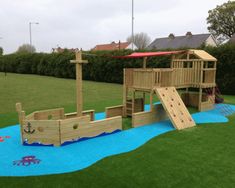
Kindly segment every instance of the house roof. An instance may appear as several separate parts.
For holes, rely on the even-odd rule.
[[[63,52],[66,50],[70,52],[75,52],[79,50],[78,48],[70,48],[72,49],[58,47],[56,48],[52,48],[52,52],[62,53]]]
[[[131,44],[128,42],[123,42],[117,43],[113,42],[109,44],[100,44],[95,46],[92,50],[114,50],[125,49]]]
[[[149,46],[148,48],[151,49],[170,49],[189,48],[197,48],[201,46],[210,36],[212,34],[199,34],[193,35],[190,33],[188,33],[184,36],[175,36],[172,34],[169,35],[169,37],[162,38],[158,38],[153,41]]]

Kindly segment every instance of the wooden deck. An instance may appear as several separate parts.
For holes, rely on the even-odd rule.
[[[145,91],[151,90],[156,87],[169,87],[184,88],[192,87],[197,88],[204,88],[213,87],[217,84],[215,84],[215,79],[216,69],[214,68],[208,68],[200,69],[199,67],[196,67],[192,68],[174,68],[152,69],[125,69],[125,84],[128,88],[132,88],[136,90],[147,90]]]

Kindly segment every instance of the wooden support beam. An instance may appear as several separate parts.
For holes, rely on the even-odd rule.
[[[146,94],[144,90],[143,93],[143,107],[145,104]]]
[[[199,88],[199,96],[198,107],[199,111],[202,111],[201,107],[202,101],[202,88]]]
[[[143,60],[143,67],[145,70],[147,62],[147,57],[144,57]]]
[[[135,113],[135,90],[133,90],[132,93],[132,114]]]
[[[16,103],[16,110],[18,113],[18,117],[20,126],[21,136],[21,142],[23,145],[23,131],[22,133],[23,129],[23,126],[25,122],[25,113],[26,112],[22,111],[22,104],[20,103]]]
[[[152,113],[153,105],[153,89],[150,93],[150,110]]]
[[[172,55],[170,68],[174,68],[174,63],[173,62],[176,56],[174,55]]]
[[[127,99],[128,89],[126,85],[126,71],[124,68],[123,73],[123,115],[121,116],[126,117],[127,115],[127,113],[126,110],[127,112],[126,107],[127,109],[126,103]]]

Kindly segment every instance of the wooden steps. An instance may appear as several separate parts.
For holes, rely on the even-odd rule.
[[[132,116],[133,110],[133,106],[132,99],[128,99],[127,97],[126,102],[126,115],[128,116]]]
[[[133,100],[128,98],[126,100],[126,115],[130,117],[131,117],[133,113],[144,111],[144,99],[142,98],[137,98],[136,97],[135,102],[133,105]]]

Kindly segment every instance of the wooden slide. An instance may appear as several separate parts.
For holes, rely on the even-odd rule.
[[[170,119],[173,124],[175,128],[179,130],[195,126],[196,125],[194,121],[191,116],[182,100],[177,91],[175,88],[176,87],[162,87],[158,88],[154,88],[154,90],[161,102]]]

